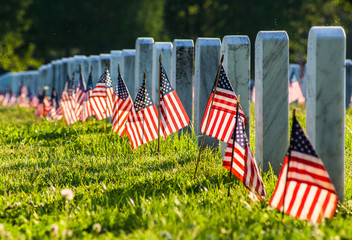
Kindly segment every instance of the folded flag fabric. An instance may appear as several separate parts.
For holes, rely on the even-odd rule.
[[[161,131],[163,136],[165,137],[188,125],[190,121],[186,112],[176,92],[171,85],[164,68],[161,63],[160,86],[160,109]]]
[[[113,107],[112,124],[112,130],[121,137],[126,131],[126,123],[131,110],[133,105],[133,103],[125,83],[120,73],[119,72],[118,76],[115,94],[114,95],[114,103]]]
[[[139,146],[158,138],[158,115],[156,107],[153,102],[146,88],[145,80],[143,82],[137,94],[136,99],[129,115],[126,125],[126,130],[133,149]]]
[[[216,81],[216,79],[211,92],[203,118],[201,125],[201,133],[205,133],[207,135],[218,139],[228,143],[231,139],[231,138],[236,121],[234,120],[236,113],[237,97],[222,65],[221,66],[219,80],[215,94],[214,92]],[[239,107],[239,113],[240,117],[244,123],[244,126],[246,123],[246,118],[243,112],[241,107]],[[212,101],[213,97],[215,99]]]
[[[91,106],[98,121],[112,116],[113,98],[113,88],[111,79],[109,71],[106,66],[106,68],[104,72],[101,76],[98,82],[92,92],[91,98],[90,100]]]
[[[266,198],[265,187],[259,172],[256,161],[254,157],[250,147],[248,141],[245,131],[243,120],[239,118],[237,123],[236,132],[236,138],[233,133],[231,139],[227,145],[226,151],[223,160],[223,165],[226,169],[230,170],[245,186],[249,191],[249,195],[253,200],[253,196],[257,195],[261,198]],[[235,139],[234,151],[232,151],[234,139]],[[231,165],[231,158],[233,157],[232,168]]]
[[[304,133],[295,116],[294,115],[293,120],[290,145],[278,181],[278,183],[270,201],[271,206],[291,216],[304,220],[308,220],[315,224],[320,221],[325,217],[331,219],[335,211],[338,198],[334,187],[326,170],[322,161],[318,156],[311,143]]]

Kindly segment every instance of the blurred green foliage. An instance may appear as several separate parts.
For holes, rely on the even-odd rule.
[[[0,11],[0,74],[6,71],[17,71],[36,68],[43,62],[48,62],[54,59],[80,54],[88,55],[101,53],[116,49],[134,48],[136,38],[142,36],[151,36],[157,41],[171,41],[176,38],[216,37],[221,38],[226,35],[249,35],[253,46],[258,30],[286,30],[290,39],[290,62],[297,62],[298,54],[302,54],[305,61],[307,38],[310,26],[325,25],[339,25],[344,27],[348,37],[351,30],[352,8],[351,2],[347,0],[289,0],[285,1],[265,0],[239,0],[235,1],[223,0],[133,0],[126,1],[120,0],[106,0],[102,1],[88,0],[83,1],[61,0],[2,0]]]

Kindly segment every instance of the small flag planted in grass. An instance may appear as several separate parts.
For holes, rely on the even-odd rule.
[[[120,73],[120,69],[118,65],[118,76],[116,90],[114,98],[113,112],[112,123],[112,130],[121,137],[126,131],[126,123],[131,110],[133,105],[131,98],[125,83]]]
[[[91,97],[91,106],[98,121],[106,118],[112,116],[113,98],[113,88],[111,79],[109,71],[107,67],[107,65],[104,72],[100,77],[100,78],[98,82],[93,90]]]
[[[165,137],[178,130],[188,125],[190,121],[186,112],[176,92],[171,85],[169,81],[164,68],[160,61],[160,91],[159,89],[160,95],[160,109],[161,131],[163,136]]]
[[[290,145],[278,181],[278,183],[270,201],[270,205],[287,214],[303,220],[308,220],[314,223],[321,221],[325,217],[332,218],[336,208],[337,201],[337,197],[335,189],[325,168],[309,140],[304,133],[293,113],[293,120]]]
[[[243,120],[239,116],[238,106],[235,120],[236,122],[231,139],[227,146],[223,161],[223,166],[230,171],[230,180],[231,178],[231,173],[235,175],[245,186],[249,192],[249,196],[251,200],[257,200],[266,197],[265,189],[264,184],[262,180],[254,157],[250,147],[248,141],[245,131]],[[230,194],[230,187],[229,189],[229,196]],[[238,105],[239,103],[239,97],[238,99]],[[233,144],[235,141],[235,145]]]
[[[83,103],[85,98],[86,92],[86,88],[83,75],[81,69],[81,65],[79,68],[79,79],[78,86],[76,94],[76,98],[75,113],[78,120],[82,119],[81,118],[81,115],[83,111]]]
[[[231,138],[235,125],[236,120],[234,120],[236,113],[237,98],[232,86],[221,63],[220,74],[217,81],[215,81],[212,91],[210,95],[206,109],[203,118],[201,125],[201,133],[205,133],[207,135],[218,139],[225,142],[229,142]],[[241,107],[239,107],[239,111],[240,117],[246,125],[246,119]]]
[[[78,121],[78,120],[75,113],[75,107],[74,80],[74,74],[72,80],[69,79],[69,75],[67,78],[64,89],[62,93],[62,95],[60,105],[67,125],[73,124],[74,123]]]
[[[126,126],[127,130],[127,134],[131,143],[132,148],[135,148],[153,140],[158,137],[158,115],[156,107],[153,102],[146,88],[145,77],[144,73],[144,79],[142,84],[137,94],[136,99],[130,113]]]
[[[92,71],[92,67],[89,75],[85,92],[85,96],[83,102],[82,112],[80,121],[84,122],[88,119],[87,118],[94,115],[91,106],[91,98],[93,90]]]

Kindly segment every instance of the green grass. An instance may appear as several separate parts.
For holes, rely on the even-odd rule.
[[[334,218],[315,225],[286,216],[282,220],[279,212],[270,208],[267,204],[276,185],[277,178],[269,173],[263,177],[268,197],[264,202],[251,203],[242,184],[235,179],[231,184],[231,197],[226,197],[229,183],[228,173],[222,166],[222,160],[219,151],[204,150],[198,171],[198,178],[193,177],[198,150],[195,137],[190,134],[169,136],[161,145],[162,153],[159,158],[155,151],[157,140],[135,150],[131,150],[127,137],[121,139],[110,130],[111,124],[107,125],[109,132],[105,133],[105,123],[91,120],[85,124],[77,123],[67,128],[63,121],[55,122],[34,119],[34,110],[14,108],[0,108],[0,223],[4,224],[4,230],[0,230],[0,237],[9,236],[21,239],[71,238],[104,239],[116,238],[123,239],[305,239],[345,239],[352,238],[352,171],[352,110],[346,113],[346,201],[337,208]],[[62,188],[71,188],[75,195],[74,200],[68,202],[59,194]],[[304,108],[295,105],[300,123],[305,126]],[[251,145],[254,150],[254,118],[251,118]],[[59,227],[58,235],[54,236],[49,228],[56,223]],[[103,227],[99,233],[92,228],[97,222]],[[67,235],[64,230],[70,230]]]

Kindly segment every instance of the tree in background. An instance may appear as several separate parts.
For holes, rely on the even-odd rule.
[[[1,4],[0,13],[0,73],[6,71],[16,71],[35,68],[42,62],[49,62],[54,59],[71,56],[77,54],[89,55],[102,53],[117,49],[135,48],[135,41],[137,37],[153,37],[157,41],[171,41],[176,38],[190,38],[194,40],[198,37],[216,37],[221,38],[226,35],[249,35],[253,50],[256,36],[259,30],[286,30],[290,39],[290,62],[297,62],[298,53],[302,54],[304,61],[306,57],[306,48],[308,33],[311,26],[326,25],[340,25],[344,27],[347,35],[351,32],[352,6],[349,0],[288,0],[284,1],[270,0],[238,0],[234,1],[224,0],[108,0],[101,1],[90,0],[6,0]],[[255,54],[252,49],[252,59]],[[350,43],[348,37],[347,42],[349,47]]]
[[[2,1],[0,9],[0,74],[9,71],[22,71],[28,69],[39,67],[41,62],[33,58],[35,47],[34,43],[25,41],[25,36],[31,26],[31,20],[26,17],[26,12],[29,6],[32,2],[32,0],[12,0],[10,1]]]

